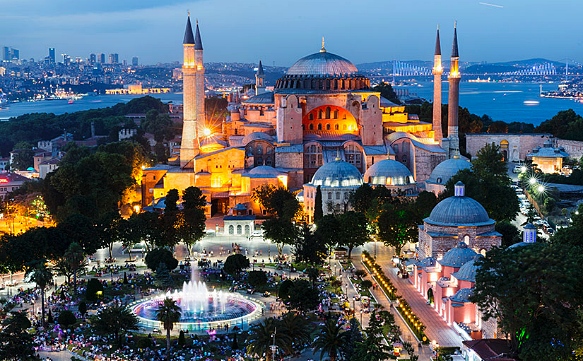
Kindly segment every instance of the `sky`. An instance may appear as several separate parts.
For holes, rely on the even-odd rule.
[[[450,56],[454,22],[457,21],[460,60],[493,62],[519,60],[539,57],[558,61],[583,62],[583,1],[579,0],[357,0],[97,0],[0,0],[0,45],[19,49],[21,58],[42,58],[48,55],[48,47],[54,47],[59,55],[65,53],[73,57],[88,58],[90,53],[118,53],[121,61],[138,56],[141,64],[181,61],[183,37],[188,10],[194,22],[198,18],[204,49],[204,61],[253,63],[262,60],[265,65],[290,66],[299,58],[320,51],[322,36],[328,51],[344,57],[356,64],[390,60],[433,60],[436,26],[440,27],[443,57]]]

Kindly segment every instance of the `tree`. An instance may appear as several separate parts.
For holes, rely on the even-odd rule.
[[[304,314],[312,310],[316,309],[320,301],[319,290],[311,285],[308,281],[302,279],[293,280],[293,284],[289,291],[287,299],[288,305],[288,309],[292,310],[296,310]],[[287,300],[282,298],[284,302]]]
[[[349,211],[339,215],[340,232],[337,236],[338,241],[338,245],[348,247],[348,258],[350,258],[353,248],[361,246],[370,241],[370,234],[367,225],[367,218],[363,213],[351,211]]]
[[[89,301],[92,302],[97,300],[100,296],[102,297],[104,289],[103,284],[96,278],[91,278],[87,283],[85,298]]]
[[[287,312],[282,316],[280,321],[277,326],[280,331],[280,334],[291,335],[294,337],[284,338],[284,340],[289,341],[284,349],[291,353],[300,352],[304,350],[305,346],[311,342],[311,334],[313,330],[313,327],[309,319],[304,315],[293,312]]]
[[[13,163],[11,163],[11,167],[15,169],[24,171],[33,166],[33,159],[35,152],[31,144],[27,142],[18,142],[14,147],[15,154]]]
[[[167,269],[171,270],[175,269],[178,265],[178,261],[173,255],[170,251],[164,248],[158,248],[152,250],[148,252],[145,258],[145,262],[147,267],[153,271],[157,269],[160,263],[164,263]]]
[[[241,271],[249,267],[250,263],[248,258],[241,254],[235,254],[228,256],[224,263],[223,270],[227,273],[231,275],[238,280]]]
[[[502,240],[501,245],[505,248],[513,244],[517,243],[521,241],[520,233],[517,227],[513,224],[507,221],[503,221],[501,222],[497,222],[495,226],[496,231],[502,234]]]
[[[403,200],[402,203],[388,203],[384,205],[377,221],[378,235],[379,240],[387,246],[394,247],[396,255],[400,255],[403,246],[408,242],[416,242],[418,235],[418,219],[415,215],[415,204],[407,200]]]
[[[377,85],[373,87],[373,90],[381,93],[381,97],[382,97],[394,103],[395,104],[400,105],[401,103],[400,99],[394,91],[390,83],[384,82],[382,82]]]
[[[67,329],[72,325],[74,325],[77,321],[77,320],[73,312],[69,310],[63,310],[59,315],[58,319],[58,323],[64,328]]]
[[[342,325],[333,318],[329,318],[318,330],[318,334],[312,343],[313,352],[320,352],[320,358],[321,360],[326,353],[331,361],[336,361],[340,351],[347,340],[349,333],[342,329]]]
[[[510,221],[514,220],[520,208],[518,198],[515,191],[510,187],[511,181],[507,173],[507,167],[502,155],[499,151],[499,146],[492,144],[488,144],[478,152],[476,158],[472,163],[471,170],[462,170],[452,177],[446,184],[446,190],[444,196],[453,196],[455,184],[460,181],[465,185],[465,195],[474,199],[480,203],[486,210],[489,216],[498,221]]]
[[[316,189],[315,201],[314,212],[314,223],[317,223],[323,216],[323,204],[321,187],[319,184]]]
[[[342,346],[341,344],[340,352],[345,360],[355,360],[357,348],[359,344],[363,342],[363,334],[361,329],[355,316],[349,320],[350,329],[348,330],[348,334],[346,342]]]
[[[492,317],[497,318],[500,329],[509,336],[512,348],[521,359],[553,360],[568,359],[582,334],[578,305],[583,304],[583,295],[578,291],[583,285],[579,270],[582,262],[581,247],[567,246],[559,243],[555,244],[534,243],[526,246],[503,249],[494,249],[488,252],[485,258],[477,261],[476,283],[471,301],[477,304],[482,312],[484,321]]]
[[[26,311],[21,311],[19,312],[13,312],[10,317],[7,318],[2,321],[2,330],[0,330],[0,359],[10,361],[18,361],[39,360],[36,356],[36,352],[34,348],[33,335],[27,332],[27,329],[31,327],[31,323],[27,317]]]
[[[178,190],[174,189],[168,190],[165,200],[165,207],[163,215],[161,216],[162,236],[158,243],[157,243],[159,247],[168,247],[172,248],[180,241],[178,229],[179,226],[178,221],[178,217],[179,213],[177,203],[179,199],[179,195]]]
[[[280,259],[283,255],[283,249],[284,245],[293,245],[298,238],[299,230],[297,226],[290,219],[280,218],[272,218],[262,222],[262,227],[264,231],[264,237],[272,240],[276,245]]]
[[[111,305],[100,310],[92,320],[91,324],[94,325],[96,331],[101,334],[108,335],[108,336],[113,334],[114,338],[118,345],[118,347],[121,347],[123,343],[123,332],[131,330],[136,330],[138,327],[138,318],[132,311],[124,306],[118,305]]]
[[[167,343],[166,352],[166,359],[169,361],[170,359],[170,349],[171,345],[170,340],[170,333],[173,328],[175,323],[179,322],[181,315],[181,311],[180,307],[176,302],[176,301],[168,297],[159,305],[156,315],[158,321],[162,322],[163,326],[166,331],[166,339]]]
[[[327,246],[318,234],[313,233],[307,224],[303,224],[301,230],[302,236],[298,237],[293,247],[294,251],[295,259],[298,262],[303,262],[315,265],[323,264],[322,263],[327,254]]]
[[[300,211],[301,207],[295,195],[287,189],[283,187],[276,187],[272,185],[263,185],[253,190],[252,198],[260,203],[262,207],[266,209],[270,213],[274,214],[278,218],[282,218],[288,220],[292,220],[296,215]]]
[[[267,285],[268,280],[267,275],[264,271],[260,270],[256,271],[249,271],[247,281],[251,287],[260,289]]]
[[[200,189],[196,187],[188,187],[183,192],[182,198],[183,200],[183,208],[179,222],[179,233],[183,242],[186,244],[189,254],[192,255],[192,250],[195,243],[204,237],[206,226],[205,222],[206,220],[205,212],[206,202],[206,198],[202,193]]]
[[[82,247],[78,243],[74,242],[69,245],[69,246],[66,252],[65,251],[64,259],[67,264],[72,272],[73,276],[73,294],[76,295],[77,293],[77,272],[82,266],[86,265],[85,258]]]
[[[247,346],[247,353],[251,355],[256,355],[260,356],[265,355],[267,356],[266,360],[272,361],[276,358],[271,352],[271,346],[275,345],[276,346],[284,351],[288,349],[288,345],[292,343],[292,335],[281,332],[277,333],[277,320],[273,318],[268,318],[251,326],[250,331],[248,334],[246,342]]]
[[[52,284],[52,280],[53,276],[52,271],[46,267],[46,260],[40,260],[34,267],[31,272],[32,274],[32,279],[40,290],[41,296],[41,322],[44,328],[46,326],[45,311],[45,292],[46,288]]]
[[[377,312],[375,308],[370,316],[368,326],[365,331],[366,336],[362,342],[358,344],[355,352],[356,356],[356,359],[364,361],[370,361],[385,360],[391,357],[390,349],[388,345],[384,343],[383,328],[386,322],[390,323],[391,319],[388,315],[393,316],[386,311]],[[394,319],[392,319],[393,323],[394,325]]]

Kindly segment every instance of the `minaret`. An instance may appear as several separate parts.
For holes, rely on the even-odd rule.
[[[260,94],[265,93],[264,77],[265,77],[263,68],[261,60],[259,62],[258,69],[255,75],[256,84],[255,89],[255,93],[256,95]]]
[[[457,37],[457,25],[455,22],[454,27],[454,37],[453,42],[449,76],[448,77],[449,86],[448,103],[448,126],[449,148],[448,155],[450,159],[459,154],[458,120],[459,94],[459,86],[461,78],[459,70],[459,57]]]
[[[441,53],[439,29],[438,26],[437,31],[434,58],[434,65],[432,70],[433,76],[434,91],[433,104],[433,121],[434,141],[439,143],[441,145],[443,136],[441,115],[442,97],[442,79],[443,69],[441,59]]]
[[[193,168],[193,160],[198,150],[198,138],[196,108],[196,80],[195,51],[195,42],[189,14],[187,21],[183,43],[183,54],[184,56],[182,69],[183,73],[183,127],[180,154],[180,164],[181,168]]]

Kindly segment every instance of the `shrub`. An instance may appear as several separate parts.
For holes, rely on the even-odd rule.
[[[59,315],[58,319],[58,323],[64,328],[68,328],[72,325],[74,325],[77,321],[76,317],[75,316],[72,311],[67,310],[63,310]]]

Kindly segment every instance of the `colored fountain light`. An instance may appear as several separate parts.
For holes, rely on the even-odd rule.
[[[213,290],[209,291],[205,283],[200,281],[196,281],[196,272],[193,268],[191,275],[191,280],[184,283],[182,289],[162,294],[146,300],[136,302],[131,305],[131,309],[138,318],[142,327],[162,329],[162,323],[156,320],[157,309],[167,297],[172,298],[181,308],[181,319],[174,327],[180,330],[187,330],[195,332],[221,328],[227,325],[230,329],[236,326],[242,329],[246,329],[251,321],[261,317],[262,305],[258,302],[237,293]]]

